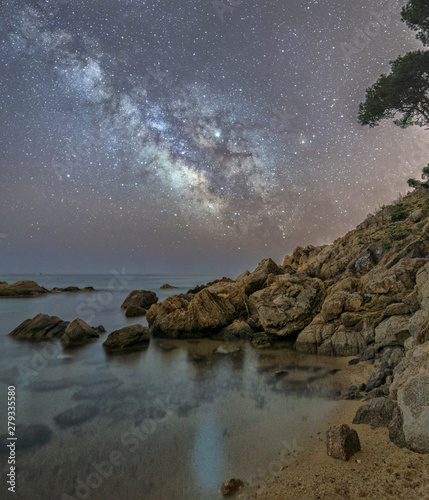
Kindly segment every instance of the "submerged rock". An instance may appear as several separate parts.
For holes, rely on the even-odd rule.
[[[149,329],[139,324],[135,324],[115,331],[111,333],[103,344],[103,346],[108,352],[115,353],[138,350],[146,348],[148,346],[150,339]]]
[[[55,416],[54,419],[55,422],[59,427],[64,428],[74,426],[84,422],[92,418],[98,414],[98,407],[89,403],[81,403],[76,406],[65,411]]]
[[[28,319],[23,322],[9,334],[10,336],[22,339],[37,341],[49,340],[60,337],[63,335],[69,323],[64,321],[58,317],[44,314],[37,314],[33,319]]]
[[[334,427],[330,427],[327,433],[326,439],[327,445],[327,452],[328,456],[346,461],[361,449],[359,438],[357,432],[349,427],[347,424],[342,424]]]

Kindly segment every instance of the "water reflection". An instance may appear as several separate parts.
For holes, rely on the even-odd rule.
[[[19,490],[18,498],[29,499],[61,498],[63,493],[75,498],[79,484],[85,498],[162,500],[167,499],[219,499],[220,482],[231,477],[239,477],[246,481],[281,452],[282,442],[297,438],[303,447],[319,419],[334,408],[335,388],[332,383],[333,359],[299,355],[285,345],[272,349],[256,350],[243,341],[232,343],[210,340],[193,341],[153,340],[147,350],[123,356],[106,356],[99,341],[75,352],[65,359],[61,350],[25,380],[19,377],[19,366],[31,366],[32,359],[43,351],[44,346],[3,339],[3,350],[11,353],[11,359],[0,368],[1,391],[14,381],[19,397],[19,423],[26,426],[43,425],[49,438],[41,445],[36,439],[33,448],[19,453],[20,467],[18,474]],[[122,459],[111,466],[111,473],[98,484],[95,478],[100,463],[107,463],[119,453]]]

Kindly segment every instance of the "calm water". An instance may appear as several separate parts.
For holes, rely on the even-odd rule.
[[[21,279],[33,279],[46,288],[70,286],[93,286],[103,292],[58,295],[29,299],[0,299],[0,350],[2,357],[0,372],[0,400],[5,402],[8,385],[16,386],[18,396],[17,423],[25,425],[45,425],[53,432],[46,443],[21,451],[18,433],[17,461],[18,469],[16,499],[80,499],[202,500],[221,499],[219,488],[222,480],[237,477],[252,485],[271,481],[282,467],[293,459],[294,450],[303,448],[310,443],[318,422],[335,407],[330,370],[335,366],[335,359],[301,355],[292,351],[290,345],[284,344],[272,349],[255,350],[245,342],[231,344],[210,340],[178,341],[152,340],[147,350],[123,356],[108,357],[101,346],[103,339],[78,350],[64,353],[59,343],[35,344],[10,339],[7,334],[21,322],[41,312],[70,320],[80,317],[94,326],[103,324],[108,332],[126,325],[146,321],[140,318],[126,319],[120,305],[131,289],[144,289],[156,291],[160,300],[172,294],[185,292],[191,287],[212,280],[217,276],[112,276],[0,276],[0,280],[11,282]],[[91,407],[92,417],[78,425],[67,427],[58,426],[53,417],[82,403]],[[214,353],[219,346],[242,350],[229,354]],[[180,289],[161,291],[159,286],[168,282]],[[5,444],[1,443],[2,468],[5,472]],[[6,409],[4,403],[0,410],[0,418],[6,423]],[[2,490],[5,486],[5,474],[2,474]]]

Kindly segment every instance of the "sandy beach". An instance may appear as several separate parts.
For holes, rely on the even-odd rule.
[[[387,428],[371,429],[369,425],[357,425],[352,423],[357,410],[364,402],[342,400],[335,411],[315,429],[312,437],[314,445],[300,452],[294,462],[289,465],[285,465],[280,473],[262,480],[259,487],[245,487],[237,498],[254,498],[270,500],[303,500],[309,499],[332,500],[365,498],[379,500],[387,498],[392,499],[429,499],[429,455],[423,455],[399,448],[390,441]],[[358,432],[361,445],[361,450],[346,462],[328,457],[326,450],[326,432],[330,425],[343,424],[347,424]],[[349,383],[353,384],[365,382],[374,368],[364,362],[350,367],[347,362],[353,358],[341,358],[338,363],[344,367],[335,376],[336,382],[342,387]]]

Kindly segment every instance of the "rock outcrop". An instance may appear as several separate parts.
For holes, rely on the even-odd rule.
[[[139,324],[136,324],[119,329],[110,333],[103,345],[107,352],[112,353],[119,353],[140,350],[146,348],[149,344],[150,338],[149,329]]]
[[[251,297],[255,305],[259,318],[261,324],[265,332],[283,337],[300,332],[308,325],[320,310],[325,296],[324,286],[321,280],[314,278],[305,277],[286,274],[273,276],[273,281],[271,285],[252,294]]]
[[[37,314],[33,319],[28,319],[23,322],[9,334],[12,337],[29,340],[38,341],[49,340],[61,337],[64,333],[69,323],[64,321],[58,317],[41,314]]]
[[[178,287],[170,285],[171,284],[164,284],[159,288],[162,290],[174,289],[178,289]]]
[[[154,292],[145,290],[135,290],[131,291],[122,304],[121,308],[126,310],[131,309],[131,313],[125,314],[130,317],[136,317],[134,316],[144,315],[147,310],[154,304],[158,303],[158,297]]]
[[[23,281],[18,281],[12,284],[8,284],[7,282],[0,282],[0,297],[20,298],[27,297],[35,297],[48,294],[50,293],[50,291],[40,286],[34,281],[21,280]]]
[[[153,305],[148,311],[146,316],[150,329],[152,335],[157,337],[178,338],[209,336],[214,334],[224,327],[232,323],[236,315],[236,308],[230,299],[222,294],[217,295],[207,289],[203,289],[202,291],[196,294],[194,298],[189,295],[181,295],[169,297],[159,304]]]

